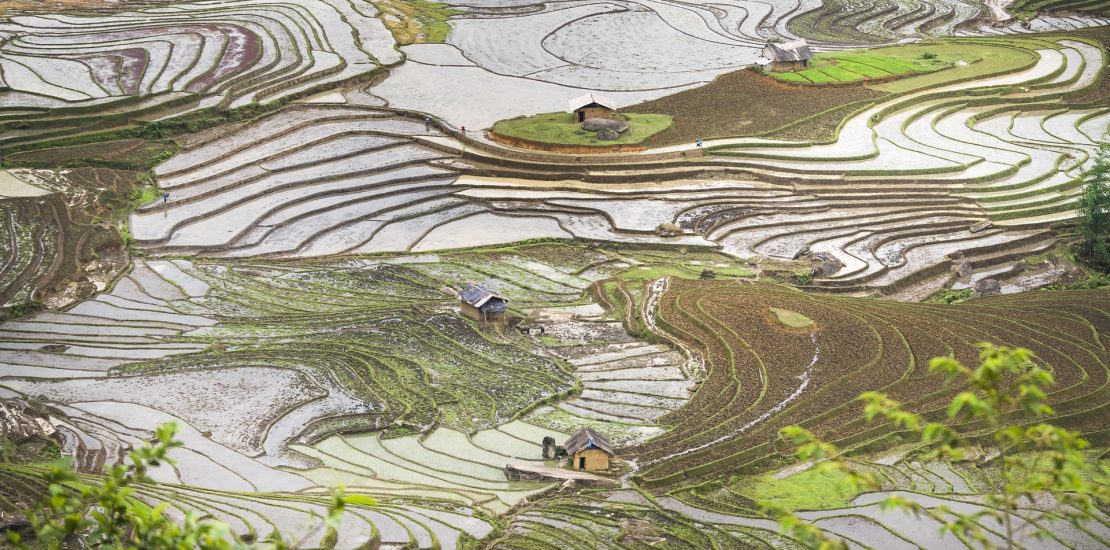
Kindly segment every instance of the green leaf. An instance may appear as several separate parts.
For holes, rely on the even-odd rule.
[[[376,506],[377,504],[376,500],[369,496],[358,494],[346,494],[343,499],[345,503],[366,506]]]
[[[982,410],[982,403],[976,395],[970,392],[962,392],[953,399],[947,410],[947,416],[951,418],[956,416],[966,407],[973,413],[978,410]]]

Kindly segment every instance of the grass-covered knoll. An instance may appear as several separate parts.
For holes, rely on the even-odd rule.
[[[463,12],[443,3],[425,0],[375,0],[371,3],[380,11],[380,17],[400,45],[419,43],[443,43],[451,30],[447,22],[452,16]]]
[[[799,313],[792,311],[773,307],[769,307],[769,311],[778,323],[787,327],[797,329],[804,329],[814,327],[814,322],[809,318]]]
[[[723,472],[757,471],[780,459],[774,444],[779,427],[798,423],[845,448],[882,447],[899,441],[888,426],[867,424],[855,399],[863,391],[883,391],[927,417],[941,419],[948,399],[961,388],[946,386],[942,376],[928,373],[924,366],[933,357],[952,354],[965,363],[977,360],[977,342],[1027,346],[1053,371],[1057,382],[1049,399],[1058,415],[1053,422],[1087,434],[1097,442],[1107,436],[1102,418],[1110,389],[1103,339],[1109,330],[1110,290],[1043,292],[971,300],[957,305],[900,303],[870,299],[805,294],[777,285],[672,280],[660,303],[656,322],[668,335],[702,352],[708,365],[708,377],[686,407],[662,418],[676,425],[666,438],[655,439],[636,449],[648,483],[668,484]],[[793,311],[814,321],[815,331],[768,330],[764,314],[771,307]],[[975,425],[956,425],[974,439]]]
[[[932,72],[952,67],[962,63],[971,63],[980,60],[965,49],[956,50],[948,45],[939,44],[935,47],[923,45],[902,46],[865,50],[822,52],[815,54],[807,69],[795,72],[769,72],[774,78],[792,83],[815,84],[842,83],[874,79],[887,79],[902,75]]]
[[[622,115],[629,124],[629,129],[619,135],[617,139],[608,141],[598,140],[596,132],[584,131],[571,113],[557,112],[509,119],[497,122],[491,130],[505,136],[544,143],[568,145],[605,145],[638,144],[671,126],[673,120],[670,115],[663,114],[629,113]]]
[[[971,78],[982,78],[1032,65],[1037,59],[1034,49],[1047,46],[1043,42],[1021,37],[1001,40],[979,39],[962,39],[934,40],[923,43],[846,51],[816,53],[808,69],[795,72],[769,72],[773,78],[786,82],[804,84],[837,84],[878,79],[883,81],[869,85],[872,89],[883,92],[899,93],[928,88]]]
[[[760,506],[772,506],[789,510],[823,509],[844,507],[848,506],[857,493],[855,489],[834,474],[811,468],[791,475],[777,477],[773,475],[764,475],[747,478],[738,478],[729,485],[730,490],[753,501]]]
[[[1034,64],[1038,58],[1034,50],[1044,45],[1031,39],[1013,38],[1008,40],[970,39],[947,40],[914,45],[872,50],[876,52],[892,51],[910,57],[919,57],[927,52],[937,55],[940,60],[948,60],[954,65],[947,69],[873,85],[874,90],[897,93],[929,88],[972,78],[983,78],[996,74],[1017,70]]]

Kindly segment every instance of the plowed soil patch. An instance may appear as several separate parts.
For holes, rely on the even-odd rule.
[[[673,126],[643,142],[649,147],[666,145],[720,137],[753,136],[766,133],[807,117],[850,103],[880,98],[886,94],[857,85],[816,87],[790,85],[748,70],[742,70],[720,76],[712,82],[704,86],[626,108],[627,112],[667,114],[674,118]],[[813,128],[814,139],[831,137],[838,119],[830,125],[826,123]]]

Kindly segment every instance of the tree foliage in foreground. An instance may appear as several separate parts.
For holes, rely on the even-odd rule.
[[[944,530],[986,548],[995,548],[981,521],[994,519],[1002,529],[1001,536],[1010,549],[1019,538],[1044,536],[1036,524],[1039,520],[1058,517],[1077,524],[1086,520],[1097,504],[1110,501],[1110,488],[1087,481],[1082,475],[1085,459],[1082,452],[1089,444],[1076,433],[1044,422],[1032,423],[1021,422],[1054,414],[1047,401],[1046,388],[1054,383],[1051,373],[1037,365],[1032,351],[1022,348],[1013,349],[980,343],[979,367],[969,368],[950,356],[931,359],[929,370],[946,374],[948,384],[958,380],[968,388],[953,398],[946,412],[949,419],[975,422],[986,428],[975,435],[991,439],[997,453],[1001,472],[981,510],[966,515],[944,506],[929,508],[895,493],[879,504],[885,510],[903,510],[918,517],[933,518]],[[960,461],[969,445],[963,436],[944,423],[926,421],[883,393],[869,392],[860,395],[867,421],[884,420],[901,430],[917,434],[935,459]],[[878,490],[881,486],[871,473],[858,471],[844,459],[844,453],[798,425],[781,429],[780,436],[794,446],[798,459],[815,462],[818,470],[837,476],[858,491]],[[848,548],[842,540],[828,535],[814,525],[785,510],[770,509],[784,531],[810,549],[837,550]],[[1042,510],[1015,526],[1018,509],[1047,494],[1057,502],[1054,510]]]
[[[14,532],[8,532],[12,543],[21,548],[79,548],[125,550],[234,550],[252,548],[282,549],[287,547],[276,531],[269,540],[259,544],[248,545],[238,541],[224,523],[188,511],[180,522],[166,516],[167,503],[149,506],[134,495],[135,485],[156,486],[157,482],[150,477],[149,471],[162,465],[175,463],[166,455],[172,449],[183,445],[173,438],[177,428],[175,424],[169,423],[158,427],[154,443],[132,450],[127,464],[115,464],[108,467],[98,483],[89,483],[87,479],[78,480],[68,460],[57,461],[45,475],[49,492],[38,509],[28,512],[28,519],[36,536],[31,545],[27,544]],[[333,494],[326,518],[321,518],[328,530],[324,540],[335,539],[339,522],[346,504],[374,505],[371,499],[358,495],[345,496],[340,489]]]
[[[1110,270],[1110,146],[1103,144],[1100,149],[1093,168],[1087,175],[1079,205],[1079,228],[1083,239],[1080,245],[1081,257],[1093,267],[1105,272]]]

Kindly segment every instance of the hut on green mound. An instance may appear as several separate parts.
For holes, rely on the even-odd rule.
[[[571,458],[571,468],[575,470],[598,471],[609,471],[611,460],[614,454],[611,442],[603,435],[590,428],[584,427],[574,434],[567,440],[564,446],[567,453]]]
[[[499,322],[504,320],[507,310],[508,300],[500,295],[475,284],[471,283],[459,293],[461,301],[460,310],[462,314],[477,321],[484,322]]]
[[[617,119],[617,110],[616,105],[611,99],[589,93],[583,95],[573,99],[568,102],[568,111],[574,114],[574,120],[579,123],[595,118],[604,119]]]
[[[812,57],[812,52],[807,42],[803,39],[793,40],[793,41],[777,43],[768,42],[762,50],[761,57],[756,60],[756,64],[766,69],[777,72],[798,70],[808,68],[809,61]]]

